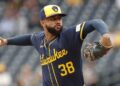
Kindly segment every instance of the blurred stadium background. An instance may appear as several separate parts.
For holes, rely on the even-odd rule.
[[[0,36],[3,37],[7,38],[12,37],[18,35],[27,34],[35,32],[42,31],[42,29],[39,25],[39,12],[41,8],[45,5],[50,4],[57,4],[62,8],[64,12],[68,14],[68,15],[64,20],[64,26],[67,27],[71,25],[75,25],[84,21],[92,19],[98,18],[102,19],[108,24],[110,31],[120,31],[120,0],[0,0]],[[23,47],[17,46],[5,46],[0,48],[0,85],[5,82],[7,84],[5,86],[42,86],[42,80],[41,67],[39,63],[39,56],[37,52],[33,47],[27,46]],[[106,55],[102,58],[94,62],[89,62],[84,59],[83,60],[83,65],[84,63],[83,69],[85,80],[86,86],[120,86],[120,48],[115,48],[117,49],[111,49],[107,55]],[[100,36],[96,33],[98,32],[92,32],[95,34],[89,34],[89,35],[86,39],[84,44],[88,43],[89,42],[98,41]],[[4,71],[5,76],[2,76],[2,75]]]

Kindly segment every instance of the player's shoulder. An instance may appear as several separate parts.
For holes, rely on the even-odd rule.
[[[44,36],[44,31],[39,31],[41,32],[36,32],[31,35],[33,35],[37,37],[41,37]]]
[[[44,36],[44,31],[39,31],[41,32],[36,32],[32,34],[32,37],[39,38],[43,38]]]
[[[77,31],[80,27],[83,27],[83,24],[84,26],[87,21],[84,21],[75,25],[70,26],[66,28],[66,31],[73,30],[73,29]]]
[[[68,26],[70,27],[66,27],[61,31],[63,32],[59,35],[64,38],[66,37],[70,37],[74,34],[75,30],[75,26]]]
[[[63,33],[66,32],[70,31],[74,29],[75,29],[76,26],[75,25],[73,26],[66,27],[63,29]]]
[[[82,23],[80,24],[78,24],[67,27],[64,28],[63,33],[69,33],[74,32],[78,30],[78,28],[80,28]]]

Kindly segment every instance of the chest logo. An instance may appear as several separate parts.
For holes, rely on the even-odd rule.
[[[42,59],[41,57],[40,62],[42,66],[45,65],[46,65],[55,61],[62,58],[68,54],[68,51],[64,49],[60,51],[55,51],[57,50],[53,49],[53,55],[52,55],[48,57],[43,57],[42,55]]]

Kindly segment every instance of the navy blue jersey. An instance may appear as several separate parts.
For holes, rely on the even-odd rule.
[[[40,63],[42,67],[43,79],[43,86],[83,86],[84,82],[83,77],[82,68],[81,49],[84,38],[86,37],[88,33],[92,32],[93,30],[97,30],[102,35],[108,32],[109,32],[108,27],[102,20],[98,19],[92,19],[94,20],[87,21],[77,25],[64,30],[61,32],[60,36],[57,37],[53,40],[48,43],[45,40],[45,36],[44,32],[37,33],[19,36],[18,37],[14,37],[7,39],[7,45],[11,45],[26,46],[33,46],[36,48],[40,55]]]
[[[87,34],[94,30],[95,29],[94,26],[88,26],[89,22],[84,22],[81,24],[77,24],[79,25],[74,26],[62,31],[59,37],[56,38],[50,42],[49,43],[45,43],[45,36],[44,32],[36,33],[38,34],[33,34],[31,37],[32,43],[37,50],[40,54],[40,63],[42,67],[43,75],[43,86],[83,86],[84,83],[82,69],[81,51],[81,49],[83,41]],[[108,31],[105,30],[99,31],[101,29],[97,30],[102,34]]]
[[[59,36],[50,42],[48,43],[45,42],[45,36],[44,32],[42,32],[34,34],[27,34],[19,36],[12,37],[7,39],[7,45],[27,46],[33,46],[36,48],[40,55],[40,63],[42,67],[43,75],[43,85],[46,86],[83,86],[84,82],[83,79],[82,68],[81,51],[81,47],[84,39],[87,35],[89,33],[93,31],[94,30],[96,30],[102,34],[102,35],[108,32],[109,32],[108,29],[107,25],[101,20],[99,19],[94,19],[89,21],[88,21],[69,28],[61,32],[60,36]]]
[[[87,35],[89,33],[93,31],[94,30],[96,30],[101,33],[101,35],[105,34],[105,33],[109,32],[108,29],[107,25],[101,20],[99,19],[95,19],[93,20],[87,21],[62,31],[60,35],[56,38],[48,43],[47,44],[45,40],[45,36],[44,32],[42,32],[34,34],[24,35],[16,37],[9,38],[7,44],[10,45],[28,46],[33,46],[36,48],[40,55],[40,63],[42,67],[43,75],[43,85],[46,86],[83,86],[84,83],[82,69],[81,51],[82,44],[84,39]]]
[[[40,64],[42,65],[43,77],[43,85],[46,86],[83,86],[84,82],[83,81],[82,69],[81,56],[80,50],[82,45],[83,40],[80,39],[80,25],[77,25],[79,26],[68,28],[70,29],[65,30],[62,32],[61,32],[60,36],[51,41],[47,46],[45,43],[44,37],[45,38],[44,32],[36,34],[33,34],[32,38],[32,42],[33,44],[40,54]],[[82,35],[82,32],[81,33]]]

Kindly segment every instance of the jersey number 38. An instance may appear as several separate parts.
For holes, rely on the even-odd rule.
[[[64,63],[66,64],[59,64],[58,67],[59,68],[61,73],[60,74],[61,76],[65,76],[69,74],[71,74],[75,72],[75,68],[74,67],[73,62],[69,61],[69,62]]]

